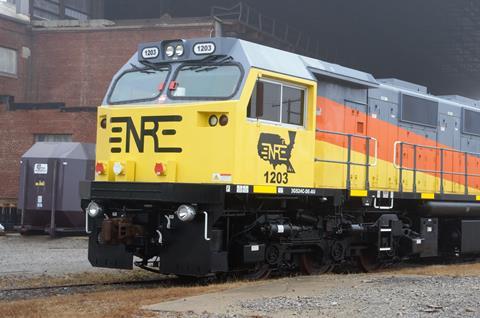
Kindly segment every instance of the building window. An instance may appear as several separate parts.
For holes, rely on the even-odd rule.
[[[262,81],[257,82],[248,106],[248,117],[268,121],[301,126],[304,126],[305,102],[305,89],[291,86],[286,84],[267,81]]]
[[[35,142],[71,142],[72,140],[72,135],[70,134],[35,134],[34,137]]]
[[[33,0],[33,17],[39,19],[54,20],[63,19],[86,20],[88,19],[91,13],[92,0]]]
[[[3,47],[0,47],[0,74],[3,74],[16,76],[17,74],[17,51],[15,50]]]

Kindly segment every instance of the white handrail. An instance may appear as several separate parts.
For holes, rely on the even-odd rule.
[[[395,141],[394,144],[393,158],[393,162],[392,162],[394,166],[396,169],[400,169],[400,167],[396,164],[397,152],[397,145],[401,143],[401,141]]]
[[[375,160],[373,164],[369,165],[372,167],[375,167],[377,165],[378,161],[378,140],[376,138],[372,137],[370,137],[374,142],[375,146],[374,151],[374,160]]]
[[[88,226],[88,220],[89,216],[86,210],[85,212],[86,217],[85,220],[85,231],[87,234],[91,234],[93,232],[89,231]]]
[[[346,137],[350,136],[354,138],[358,138],[368,140],[372,140],[374,143],[374,161],[373,163],[363,164],[361,163],[340,161],[319,159],[316,158],[315,160],[321,162],[327,162],[343,164],[348,164],[360,166],[364,166],[373,167],[377,166],[378,160],[378,140],[375,138],[370,136],[353,134],[349,134],[341,132],[335,131],[330,131],[326,130],[316,129],[316,133],[323,133],[342,136]]]
[[[208,237],[208,214],[205,210],[203,213],[205,215],[204,232],[204,238],[206,241],[210,241],[212,239]]]

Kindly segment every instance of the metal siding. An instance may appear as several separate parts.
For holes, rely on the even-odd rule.
[[[324,80],[325,81],[318,81],[317,88],[317,95],[322,96],[341,104],[344,104],[345,101],[351,101],[356,103],[360,103],[367,104],[367,89],[347,87],[338,83],[328,81]]]

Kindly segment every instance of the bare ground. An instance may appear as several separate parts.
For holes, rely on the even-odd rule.
[[[262,282],[229,282],[202,286],[186,285],[182,284],[133,286],[120,285],[112,288],[99,288],[69,295],[56,294],[38,298],[8,301],[0,298],[0,317],[86,317],[91,318],[110,317],[198,317],[191,313],[186,316],[178,314],[152,312],[143,310],[143,306],[150,305],[201,294],[232,290],[239,287],[247,287],[247,290],[255,291]],[[158,279],[159,275],[139,270],[130,271],[102,270],[91,268],[86,259],[86,240],[82,238],[66,238],[54,240],[43,238],[39,240],[9,235],[0,238],[0,268],[10,269],[0,273],[0,289],[13,288],[92,283],[105,283],[138,280],[138,281]],[[464,283],[474,284],[464,298],[471,296],[477,301],[472,304],[468,303],[457,312],[456,316],[480,316],[480,292],[477,285],[480,274],[480,262],[448,265],[407,265],[397,266],[372,274],[335,275],[331,274],[321,278],[320,291],[327,293],[328,283],[332,289],[337,282],[344,282],[334,290],[344,301],[356,296],[355,301],[362,301],[359,305],[370,304],[369,288],[377,288],[371,294],[378,298],[388,294],[397,287],[396,294],[387,298],[389,302],[402,301],[403,291],[399,286],[412,287],[414,296],[421,298],[423,306],[417,316],[449,316],[437,299],[443,290],[454,290],[461,291]],[[288,304],[293,300],[284,298],[257,298],[253,300],[246,299],[243,304],[249,317],[247,307],[253,305],[269,309],[268,304],[275,306],[278,302]],[[311,301],[324,301],[324,299],[299,299],[292,302],[292,306],[303,306],[304,301],[311,305]],[[335,308],[331,311],[327,308],[325,313],[334,313],[341,312]],[[391,315],[402,316],[402,306],[399,310]],[[261,316],[270,317],[271,313],[267,311]],[[307,311],[296,316],[309,316]],[[56,252],[60,250],[68,251],[64,254]],[[228,317],[203,315],[202,317]],[[415,287],[427,288],[416,291]],[[365,287],[365,293],[358,293]],[[453,299],[455,294],[448,296]],[[356,289],[351,286],[361,286]],[[252,303],[248,301],[260,301]],[[298,278],[287,278],[293,280]],[[319,314],[314,310],[315,315]]]

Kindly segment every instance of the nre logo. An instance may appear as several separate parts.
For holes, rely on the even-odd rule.
[[[174,122],[180,122],[183,117],[175,115],[171,115],[169,116],[141,116],[140,125],[139,129],[136,128],[131,117],[112,117],[110,120],[112,126],[111,130],[112,134],[121,133],[125,126],[125,147],[124,151],[129,154],[130,150],[132,139],[139,153],[143,153],[146,138],[150,138],[153,140],[154,152],[159,153],[177,153],[182,152],[182,148],[174,147],[160,147],[159,143],[158,132],[160,127],[159,123]],[[109,142],[112,144],[118,144],[122,143],[122,137],[110,137]],[[164,135],[175,135],[177,132],[173,129],[163,129],[161,133]],[[111,153],[118,153],[122,152],[122,147],[111,147]]]
[[[275,169],[277,165],[285,165],[288,173],[296,173],[290,161],[291,155],[294,145],[296,136],[296,132],[292,131],[288,131],[290,141],[287,145],[285,140],[278,135],[274,134],[266,133],[261,133],[259,139],[257,147],[258,155],[264,160],[269,162],[273,167]]]

